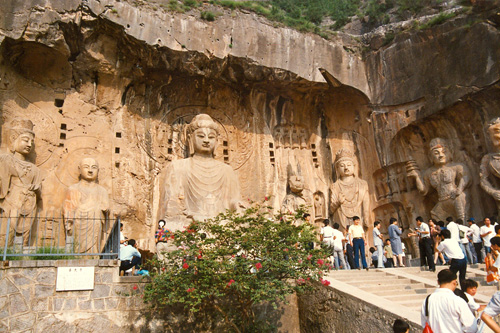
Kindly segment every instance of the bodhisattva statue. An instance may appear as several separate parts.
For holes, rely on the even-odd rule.
[[[365,228],[369,225],[370,214],[368,185],[366,181],[360,179],[356,173],[356,158],[350,150],[342,149],[337,152],[334,164],[338,178],[331,188],[331,197],[330,204],[331,212],[337,216],[336,221],[340,222],[341,226],[345,229],[347,225],[352,224],[352,219],[355,215],[361,217],[362,223]]]
[[[295,211],[301,206],[307,205],[307,203],[303,196],[304,184],[303,177],[297,172],[296,174],[293,170],[290,164],[287,167],[287,194],[284,199],[282,203],[281,209],[281,213],[284,214],[295,215]]]
[[[438,196],[438,202],[431,211],[431,217],[438,220],[445,220],[448,216],[452,216],[465,220],[466,209],[467,205],[464,191],[470,182],[470,174],[466,165],[461,163],[452,163],[448,144],[445,139],[435,138],[430,141],[430,157],[434,165],[426,170],[423,176],[423,178],[414,160],[407,162],[407,176],[415,178],[417,188],[421,194],[425,196],[432,188],[436,189]]]
[[[74,250],[79,253],[99,253],[103,241],[102,234],[104,231],[104,224],[109,213],[109,199],[107,190],[102,186],[97,183],[99,168],[97,161],[92,158],[83,158],[79,165],[80,181],[70,186],[67,191],[63,209],[68,242],[74,241]]]
[[[0,155],[0,207],[4,214],[11,217],[11,225],[15,231],[14,243],[17,245],[29,245],[30,233],[37,209],[37,202],[40,197],[41,191],[41,180],[40,171],[36,165],[26,160],[33,147],[34,140],[33,123],[29,120],[19,119],[11,122],[8,128],[9,147],[10,153]],[[9,237],[11,241],[12,230]]]
[[[480,185],[484,191],[493,197],[496,202],[499,214],[500,214],[500,117],[491,120],[488,125],[487,131],[492,145],[493,151],[483,157],[481,161],[480,172]]]
[[[189,222],[184,218],[199,220],[213,217],[227,209],[236,210],[240,204],[240,193],[237,175],[229,165],[214,159],[214,152],[218,142],[219,128],[216,122],[207,114],[196,115],[187,127],[187,140],[189,144],[190,158],[175,160],[168,165],[165,171],[165,180],[160,203],[159,218],[166,219],[168,229],[174,231]]]

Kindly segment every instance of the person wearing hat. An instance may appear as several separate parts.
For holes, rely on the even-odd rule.
[[[477,225],[474,218],[470,218],[468,219],[468,223],[470,230],[469,235],[472,239],[472,243],[474,247],[475,253],[476,253],[477,263],[483,263],[481,251],[482,249],[482,241],[480,235],[480,229]]]

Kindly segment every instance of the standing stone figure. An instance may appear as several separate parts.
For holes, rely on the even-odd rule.
[[[493,147],[493,151],[482,158],[480,169],[480,185],[484,191],[493,197],[496,202],[498,211],[500,215],[500,117],[491,120],[488,126],[487,131]]]
[[[79,165],[80,181],[70,186],[67,191],[63,209],[67,234],[67,241],[74,240],[74,251],[80,253],[99,253],[103,242],[102,236],[106,219],[109,213],[110,204],[107,190],[102,186],[97,183],[99,168],[97,161],[92,158],[83,158]]]
[[[464,190],[470,183],[470,174],[466,165],[461,163],[452,163],[448,144],[445,139],[435,138],[430,141],[430,156],[434,165],[426,170],[423,177],[417,167],[415,161],[411,161],[407,162],[407,176],[415,178],[417,188],[422,195],[426,195],[432,187],[437,190],[438,197],[438,201],[431,211],[431,217],[440,220],[444,220],[449,216],[454,216],[465,221],[466,207],[467,205]]]
[[[352,224],[352,219],[355,215],[361,217],[363,227],[368,227],[370,213],[369,206],[369,199],[368,186],[367,182],[359,178],[356,172],[356,158],[350,150],[342,149],[337,152],[334,164],[338,178],[331,188],[331,198],[330,202],[331,212],[337,215],[337,219],[345,230],[347,225]]]
[[[29,243],[30,233],[37,210],[37,202],[40,197],[41,191],[41,180],[40,171],[36,165],[28,161],[27,158],[33,147],[33,143],[35,135],[33,131],[33,124],[30,120],[20,119],[16,119],[11,122],[8,128],[9,147],[10,153],[0,155],[0,207],[6,216],[10,216],[15,235],[14,240],[15,246],[28,245]],[[13,235],[11,227],[9,239]]]
[[[285,214],[294,215],[296,210],[301,206],[307,205],[307,203],[303,196],[304,184],[303,178],[300,174],[300,170],[298,166],[298,170],[295,173],[290,163],[287,167],[287,194],[284,199],[282,203],[281,209],[281,213]]]
[[[214,152],[218,141],[219,129],[217,123],[207,114],[196,115],[187,127],[187,135],[190,157],[185,159],[175,160],[168,165],[165,171],[165,177],[162,194],[160,201],[159,219],[165,219],[169,230],[176,231],[188,222],[185,218],[200,220],[213,217],[228,209],[234,210],[238,208],[240,203],[240,193],[237,175],[229,165],[214,159]]]

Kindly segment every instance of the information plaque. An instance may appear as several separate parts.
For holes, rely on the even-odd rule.
[[[64,291],[87,290],[94,290],[94,277],[95,267],[58,267],[57,270],[56,291]]]

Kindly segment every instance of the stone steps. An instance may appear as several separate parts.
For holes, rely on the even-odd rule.
[[[361,270],[350,270],[333,271],[328,274],[326,278],[331,281],[331,287],[336,288],[342,291],[341,287],[347,290],[355,290],[355,294],[363,300],[369,302],[373,300],[374,304],[383,304],[384,309],[394,309],[394,313],[399,315],[399,311],[406,313],[409,319],[419,323],[421,306],[428,294],[432,293],[437,287],[437,275],[440,270],[448,268],[450,266],[436,266],[436,272],[425,271],[418,267],[397,268]],[[486,274],[484,270],[484,265],[476,265],[468,268],[467,277],[476,280],[480,285],[478,289],[478,293],[475,298],[478,303],[483,304],[487,303],[495,291],[497,291],[497,287],[486,285]],[[486,328],[484,332],[489,332]]]

